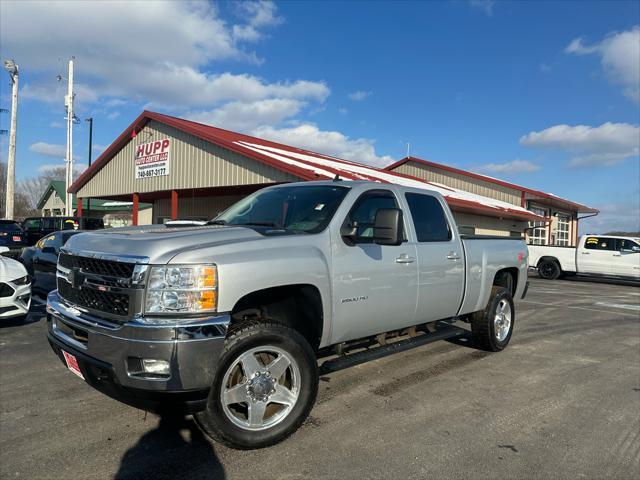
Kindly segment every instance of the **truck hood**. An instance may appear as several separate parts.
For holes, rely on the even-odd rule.
[[[15,260],[0,256],[0,282],[7,282],[26,276],[27,272],[24,266],[19,262]]]
[[[129,256],[144,257],[149,264],[166,264],[179,253],[234,243],[260,241],[269,238],[250,228],[229,226],[214,225],[187,227],[167,227],[163,225],[148,225],[150,226],[116,228],[89,232],[72,236],[62,249],[74,253],[82,253],[98,257]]]

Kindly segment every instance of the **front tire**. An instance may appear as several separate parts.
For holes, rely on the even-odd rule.
[[[561,275],[562,271],[559,265],[556,261],[550,259],[546,259],[541,261],[538,265],[538,273],[541,278],[551,280],[555,280]]]
[[[317,362],[314,351],[304,337],[294,330],[281,324],[269,322],[259,322],[240,327],[228,336],[224,350],[218,362],[206,409],[196,414],[195,419],[202,429],[215,440],[234,448],[245,449],[261,448],[280,442],[298,429],[308,415],[315,401],[318,385],[318,375]]]
[[[512,296],[510,291],[504,287],[494,286],[487,306],[484,311],[476,312],[471,315],[471,321],[472,335],[474,343],[477,347],[483,350],[495,352],[503,350],[508,344],[512,335],[515,321],[515,311]]]

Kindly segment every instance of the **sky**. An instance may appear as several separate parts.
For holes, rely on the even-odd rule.
[[[558,2],[472,0],[417,2],[345,2],[67,1],[48,2],[5,0],[0,3],[0,58],[14,58],[20,69],[16,176],[21,181],[62,163],[65,150],[65,81],[68,59],[75,56],[76,112],[81,122],[74,129],[74,152],[79,170],[85,168],[88,155],[88,117],[94,118],[94,160],[145,108],[381,167],[410,155],[474,171],[547,192],[600,209],[601,214],[580,224],[583,232],[640,231],[640,1]],[[0,107],[10,110],[10,81],[5,72],[0,72]],[[0,158],[6,162],[9,136],[1,135]],[[0,113],[0,129],[8,129],[9,113]]]

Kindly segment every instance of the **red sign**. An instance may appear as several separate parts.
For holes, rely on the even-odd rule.
[[[80,370],[79,365],[75,356],[66,352],[66,351],[62,350],[63,355],[65,359],[67,366],[71,372],[72,372],[84,380],[84,378]]]

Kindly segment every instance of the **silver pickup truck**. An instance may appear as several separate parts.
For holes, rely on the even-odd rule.
[[[438,335],[441,323],[470,322],[472,339],[479,348],[496,352],[508,346],[515,320],[514,301],[524,297],[527,285],[527,247],[522,239],[503,237],[467,237],[459,234],[447,204],[437,192],[371,182],[325,181],[288,184],[265,188],[241,200],[206,225],[169,227],[158,225],[98,231],[73,236],[60,253],[57,269],[57,289],[49,295],[47,304],[48,342],[70,370],[100,391],[127,404],[158,412],[181,410],[193,414],[203,430],[217,440],[238,448],[260,448],[280,441],[300,426],[314,404],[319,376],[318,359],[331,355],[338,360],[356,348],[388,345],[393,338]]]

